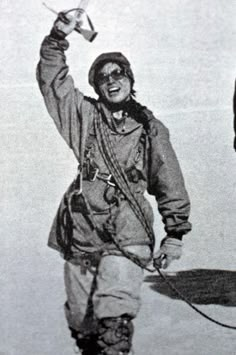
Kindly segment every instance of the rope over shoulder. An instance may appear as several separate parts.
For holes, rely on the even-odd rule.
[[[102,111],[100,116],[98,113],[95,123],[95,129],[99,147],[103,156],[105,160],[108,164],[110,168],[114,169],[115,174],[118,178],[117,182],[119,187],[126,197],[130,203],[131,207],[141,222],[149,237],[152,242],[154,237],[153,232],[146,223],[145,218],[142,214],[142,210],[138,208],[136,210],[136,202],[138,206],[139,205],[133,196],[131,190],[129,190],[129,185],[125,186],[126,184],[126,178],[125,173],[123,177],[123,172],[120,168],[119,164],[117,164],[109,136],[102,118]],[[164,275],[159,268],[153,268],[149,267],[142,262],[139,257],[132,253],[128,252],[121,247],[117,241],[114,234],[113,236],[112,232],[110,235],[118,249],[123,253],[123,255],[140,267],[148,271],[153,273],[157,271],[161,277],[176,294],[184,301],[194,310],[203,317],[217,325],[233,330],[236,330],[236,326],[226,324],[216,320],[200,310],[189,301]],[[135,109],[139,108],[143,115],[141,118],[142,123],[146,124],[146,129],[150,129],[148,117],[144,111],[145,108],[138,104],[136,104]]]
[[[103,113],[98,106],[98,113],[95,120],[95,130],[99,148],[104,159],[119,188],[124,195],[127,199],[132,209],[137,217],[140,221],[144,228],[150,240],[152,250],[154,246],[154,233],[152,227],[148,222],[141,207],[134,194],[130,187],[130,185],[126,175],[124,171],[121,167],[116,157],[109,135],[108,129],[106,125],[103,120]]]
[[[138,206],[138,201],[133,202],[132,192],[128,189],[129,184],[126,180],[126,177],[122,170],[120,170],[120,166],[115,164],[116,159],[113,155],[113,151],[106,127],[103,123],[102,117],[98,113],[95,123],[95,129],[98,141],[99,148],[104,157],[105,161],[109,160],[108,165],[115,171],[115,175],[118,175],[118,185],[121,190],[125,195],[130,202],[133,209],[135,213],[142,223],[145,230],[150,239],[152,243],[154,236],[152,229],[146,224],[144,216],[142,214],[142,210]],[[123,255],[140,267],[145,270],[149,272],[154,273],[156,270],[160,276],[169,287],[184,301],[195,311],[199,314],[206,319],[219,326],[232,330],[236,330],[236,326],[230,325],[216,320],[205,313],[192,304],[174,285],[161,271],[159,268],[153,268],[149,267],[136,255],[132,253],[125,250],[116,239],[114,230],[109,230],[109,234],[117,248],[121,251]],[[67,246],[70,251],[71,241]]]

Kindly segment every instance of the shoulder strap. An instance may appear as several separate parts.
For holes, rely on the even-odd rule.
[[[147,107],[142,105],[138,102],[136,100],[132,99],[127,105],[127,110],[130,115],[131,116],[138,122],[142,124],[145,131],[147,135],[153,135],[153,126],[152,122],[157,120],[156,119],[152,112]],[[155,134],[157,133],[156,131]]]
[[[81,120],[80,130],[79,149],[79,155],[78,159],[79,163],[77,176],[76,176],[75,180],[77,188],[77,194],[81,194],[82,193],[83,183],[83,170],[84,156],[86,145],[88,135],[91,128],[92,122],[88,118],[93,115],[92,111],[96,110],[95,101],[96,103],[96,101],[86,96],[86,100],[90,103],[90,111],[87,117],[87,114],[85,120],[84,116]]]
[[[99,149],[109,169],[115,180],[117,185],[121,191],[127,199],[131,207],[135,214],[142,224],[150,240],[151,247],[154,248],[154,233],[152,227],[148,222],[146,218],[142,208],[133,191],[132,190],[125,172],[120,165],[115,153],[110,137],[109,129],[108,128],[104,121],[103,112],[98,106],[98,113],[95,118],[95,130],[98,143]]]

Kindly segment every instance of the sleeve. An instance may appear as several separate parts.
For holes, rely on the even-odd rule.
[[[158,209],[162,217],[163,222],[165,226],[165,230],[169,236],[180,238],[191,230],[191,225],[188,220],[190,212],[190,202],[188,194],[186,190],[182,173],[175,153],[170,142],[168,129],[159,121],[155,120],[154,134],[151,135],[150,140],[149,172],[149,177],[148,192],[156,198]]]
[[[66,63],[65,51],[69,48],[69,44],[67,40],[56,36],[52,31],[50,35],[45,38],[41,46],[40,55],[40,60],[37,67],[37,78],[41,93],[42,93],[48,112],[53,119],[59,132],[73,151],[77,157],[79,156],[80,132],[82,128],[83,114],[84,112],[88,116],[91,109],[91,100],[85,98],[83,94],[77,89],[75,89],[72,77],[68,74],[69,69]]]

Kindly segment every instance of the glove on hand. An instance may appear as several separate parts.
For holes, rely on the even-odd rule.
[[[74,30],[77,23],[76,17],[65,13],[61,12],[58,16],[55,22],[54,21],[53,31],[60,37],[64,39],[67,35],[68,35]]]
[[[157,268],[161,268],[165,269],[169,266],[172,261],[180,258],[182,254],[182,249],[183,243],[181,240],[167,236],[167,237],[163,239],[161,243],[160,248],[154,255],[153,262],[154,267]]]

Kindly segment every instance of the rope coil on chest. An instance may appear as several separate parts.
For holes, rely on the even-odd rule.
[[[99,147],[100,151],[109,167],[113,170],[118,186],[124,194],[128,200],[132,209],[142,224],[150,239],[150,240],[154,246],[154,234],[152,230],[148,224],[144,215],[138,203],[132,193],[129,187],[129,183],[125,174],[122,170],[120,166],[117,162],[115,154],[109,136],[108,128],[103,121],[102,116],[98,114],[95,121],[95,129]],[[160,276],[177,295],[184,301],[194,310],[198,313],[203,317],[212,322],[218,325],[232,330],[236,330],[236,326],[229,325],[218,321],[208,315],[200,310],[189,301],[165,276],[160,270],[159,268],[154,269],[150,268],[143,264],[141,260],[137,256],[132,253],[128,252],[122,248],[116,240],[115,236],[111,235],[112,239],[119,250],[130,260],[139,266],[148,271],[153,273],[153,272],[157,271]]]
[[[148,224],[142,210],[129,187],[129,182],[124,171],[122,169],[117,161],[109,135],[108,129],[105,124],[100,114],[97,114],[95,121],[95,131],[98,144],[100,151],[112,174],[116,179],[116,183],[121,192],[128,200],[135,214],[142,224],[150,240],[152,247],[154,244],[154,233]],[[192,304],[175,286],[161,271],[159,268],[153,268],[149,267],[136,255],[124,249],[117,240],[115,230],[113,227],[113,222],[114,224],[116,215],[112,215],[107,224],[107,230],[113,242],[121,253],[131,261],[143,269],[147,270],[149,272],[153,273],[157,271],[160,276],[177,295],[184,301],[195,311],[203,317],[217,325],[232,330],[236,330],[236,326],[223,323],[212,318]],[[73,219],[72,216],[73,214],[71,210],[71,199],[68,200],[69,217]],[[70,240],[67,246],[68,253],[73,243],[72,240]],[[97,229],[96,223],[93,228]],[[120,203],[117,199],[117,205]],[[70,253],[67,254],[70,258]],[[92,216],[91,219],[93,223]]]
[[[149,224],[140,205],[131,189],[127,176],[123,169],[121,167],[116,157],[112,143],[110,139],[108,128],[104,121],[102,116],[104,112],[100,111],[96,116],[95,123],[95,129],[98,145],[101,153],[110,171],[117,183],[118,187],[127,199],[132,209],[139,220],[143,226],[150,240],[151,245],[152,249],[154,245],[154,233],[152,228]]]

